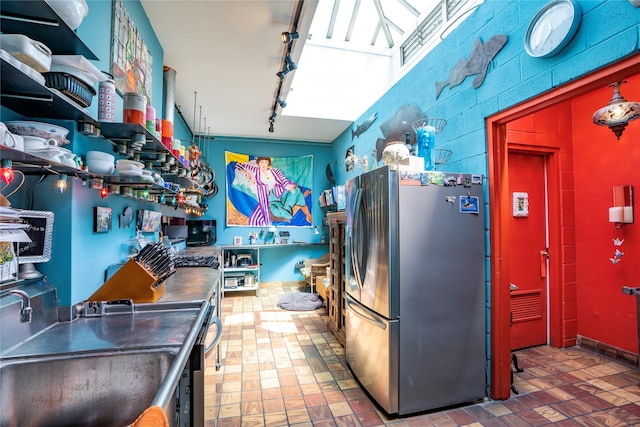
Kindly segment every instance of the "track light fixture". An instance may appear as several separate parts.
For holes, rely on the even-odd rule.
[[[290,54],[287,54],[285,59],[286,61],[287,69],[290,71],[295,70],[297,67],[296,63],[295,63]]]
[[[295,39],[299,38],[299,36],[298,32],[282,32],[281,35],[282,42],[286,44],[291,42]]]
[[[278,79],[271,108],[271,115],[269,119],[269,126],[268,131],[273,134],[277,107],[285,108],[287,104],[281,96],[281,92],[284,90],[285,76],[291,71],[297,69],[297,65],[291,57],[292,47],[292,41],[300,37],[297,31],[298,25],[300,21],[304,0],[299,0],[291,24],[291,31],[286,31],[281,33],[281,39],[284,44],[282,58],[282,69],[276,73]]]

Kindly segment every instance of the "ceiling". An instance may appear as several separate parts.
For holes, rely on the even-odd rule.
[[[227,136],[330,143],[353,124],[381,96],[484,0],[140,0],[164,49],[164,65],[175,70],[175,103],[190,128],[198,135]],[[285,68],[285,58],[288,52],[299,67],[285,75],[281,85],[277,73]],[[288,45],[281,42],[281,32],[296,30],[300,36]],[[275,102],[278,95],[287,102],[285,108]],[[412,53],[400,49],[404,44]]]
[[[333,120],[286,116],[278,109],[279,114],[274,124],[274,132],[269,132],[269,120],[279,79],[275,74],[282,69],[285,46],[281,40],[281,32],[292,30],[292,19],[295,15],[298,2],[294,0],[226,1],[222,0],[188,1],[142,0],[142,4],[164,49],[164,65],[176,70],[176,83],[175,102],[190,128],[199,134],[309,141],[326,143],[332,141],[353,122],[346,120]],[[291,55],[298,62],[318,1],[305,0],[303,4],[298,29],[301,38],[293,41]],[[286,94],[292,77],[286,76],[282,93]]]

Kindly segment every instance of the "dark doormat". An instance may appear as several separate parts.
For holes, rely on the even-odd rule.
[[[277,306],[285,310],[298,311],[310,311],[315,310],[324,306],[323,302],[316,293],[291,292],[284,295],[278,302]]]

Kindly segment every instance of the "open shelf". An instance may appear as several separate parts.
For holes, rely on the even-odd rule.
[[[97,60],[98,58],[77,35],[57,14],[44,0],[1,0],[0,5],[0,25],[4,34],[22,34],[38,41],[44,42],[54,55],[81,55],[91,60]]]

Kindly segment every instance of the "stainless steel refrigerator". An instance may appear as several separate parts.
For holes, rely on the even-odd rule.
[[[346,350],[347,362],[360,383],[387,413],[403,415],[479,400],[486,396],[485,265],[485,239],[482,177],[455,173],[398,171],[383,167],[350,179],[346,184],[347,205],[346,242]]]

